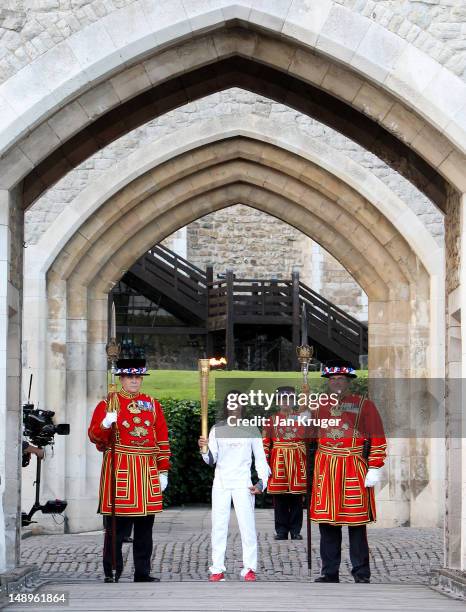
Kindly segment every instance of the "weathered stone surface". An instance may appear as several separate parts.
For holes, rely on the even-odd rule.
[[[135,130],[93,156],[70,173],[36,202],[26,214],[26,242],[35,243],[51,223],[86,186],[100,177],[118,161],[126,158],[141,146],[176,132],[203,119],[236,115],[265,117],[300,130],[314,140],[327,144],[369,169],[413,209],[439,243],[443,238],[443,219],[433,204],[411,185],[375,156],[333,130],[296,111],[257,95],[238,89],[232,89],[208,97],[180,108]],[[315,245],[314,253],[312,242],[299,232],[259,212],[252,212],[258,225],[264,224],[274,232],[267,243],[250,232],[251,222],[247,219],[252,210],[243,206],[235,209],[235,241],[239,254],[242,250],[249,261],[259,261],[255,254],[266,248],[270,254],[269,245],[279,243],[282,232],[293,236],[287,247],[292,249],[287,257],[267,257],[267,263],[254,272],[254,266],[241,263],[238,258],[226,256],[226,248],[212,251],[212,244],[206,245],[210,234],[202,235],[202,247],[199,253],[191,239],[200,230],[196,223],[188,234],[186,250],[200,266],[212,262],[220,271],[232,262],[248,276],[269,276],[276,273],[279,277],[288,277],[294,264],[301,268],[304,282],[311,284],[326,297],[362,320],[367,320],[367,298],[336,260]],[[231,217],[230,211],[211,214],[218,236],[223,232],[222,221]],[[201,255],[207,248],[209,255]],[[341,276],[332,273],[341,271]]]
[[[243,205],[237,205],[210,214],[188,225],[186,240],[186,256],[192,263],[202,268],[209,264],[214,266],[214,277],[231,267],[240,278],[267,278],[290,279],[293,269],[298,269],[302,281],[351,314],[363,320],[367,320],[367,297],[345,269],[328,253],[319,245],[296,229],[280,220],[265,213]],[[169,248],[173,248],[177,233],[163,241]]]
[[[399,38],[410,42],[450,70],[464,79],[466,67],[466,45],[464,41],[464,24],[466,11],[463,0],[430,0],[426,2],[407,0],[400,2],[396,0],[359,0],[334,0],[343,7],[335,7],[329,16],[332,5],[328,0],[307,4],[305,11],[303,2],[274,2],[270,0],[262,4],[254,1],[252,18],[263,26],[280,25],[287,36],[299,35],[305,29],[314,33],[309,38],[309,44],[314,44],[323,26],[332,27],[332,15],[339,15],[343,11],[350,18],[352,13],[358,13],[369,18]],[[6,49],[0,57],[0,81],[4,81],[47,50],[87,27],[100,22],[108,16],[127,6],[138,3],[134,0],[4,0],[0,12],[0,45]],[[141,2],[147,19],[159,27],[169,25],[164,37],[187,34],[186,17],[190,18],[192,24],[199,25],[199,19],[204,19],[203,26],[208,27],[212,19],[218,19],[223,6],[230,3],[196,3],[186,7],[178,0],[160,10],[153,2]],[[237,2],[238,6],[245,4],[242,14],[246,20],[250,15],[251,3]],[[225,7],[223,17],[228,19],[232,11]],[[211,13],[201,15],[207,7]],[[266,18],[264,10],[271,14]]]

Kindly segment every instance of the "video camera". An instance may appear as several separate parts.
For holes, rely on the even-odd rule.
[[[32,374],[31,374],[29,386],[28,401],[23,406],[23,415],[24,435],[29,439],[31,443],[40,448],[49,445],[53,445],[55,435],[69,435],[70,431],[70,424],[62,424],[54,425],[53,420],[54,412],[49,410],[34,409],[34,404],[30,403],[30,397],[32,382]],[[57,499],[47,501],[44,505],[39,502],[42,458],[37,457],[37,462],[35,486],[36,490],[35,501],[29,513],[22,512],[22,526],[26,526],[32,523],[32,517],[36,511],[40,511],[44,514],[60,514],[67,508],[67,501]],[[30,458],[30,454],[23,454],[22,466],[25,467],[29,464]]]
[[[53,422],[54,411],[37,409],[34,408],[34,404],[28,403],[23,405],[23,416],[24,434],[35,446],[42,447],[53,444],[55,435],[69,435],[70,431],[70,424],[61,424],[55,425]]]
[[[33,377],[31,373],[29,386],[28,399],[27,403],[23,405],[23,416],[24,434],[35,446],[42,447],[53,444],[55,435],[69,435],[70,431],[70,424],[61,424],[55,425],[53,422],[54,411],[37,409],[34,408],[34,404],[30,403],[30,396]]]

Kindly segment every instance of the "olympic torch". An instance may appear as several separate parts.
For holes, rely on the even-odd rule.
[[[208,438],[208,400],[209,376],[211,367],[214,368],[221,368],[225,367],[227,362],[225,358],[222,357],[218,359],[214,358],[203,358],[198,360],[200,380],[201,419],[201,437]],[[200,451],[204,454],[208,452],[208,446],[203,446]]]
[[[207,438],[208,436],[208,390],[209,384],[210,360],[206,358],[201,358],[198,362],[199,367],[200,383],[201,418],[201,433],[202,437]],[[200,451],[204,454],[208,452],[208,446],[203,446]]]

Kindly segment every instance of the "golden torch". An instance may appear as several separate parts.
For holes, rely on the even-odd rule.
[[[220,359],[212,358],[205,358],[199,359],[198,363],[200,379],[200,390],[201,412],[201,437],[208,438],[208,399],[209,381],[210,367],[217,368],[225,367],[227,362],[225,358],[221,357]],[[208,446],[201,447],[201,452],[204,454],[208,452]]]
[[[204,358],[199,359],[200,390],[201,412],[201,437],[208,438],[208,391],[209,383],[210,363],[210,359]],[[200,451],[204,454],[208,452],[208,446],[203,446]]]

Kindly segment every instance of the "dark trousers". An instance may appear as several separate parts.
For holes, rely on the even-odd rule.
[[[319,523],[320,535],[320,553],[322,561],[322,575],[333,577],[338,577],[341,559],[342,527],[323,523]],[[348,526],[349,535],[350,557],[353,575],[362,578],[370,578],[369,551],[366,525]]]
[[[277,535],[287,537],[289,533],[293,535],[299,535],[302,528],[303,517],[302,494],[295,494],[285,493],[283,494],[277,494],[273,496],[274,504],[275,528]]]
[[[131,535],[133,527],[133,522],[128,522],[126,526],[127,527],[122,527],[122,532],[123,532],[122,536],[123,538],[127,538],[131,537]],[[103,521],[103,525],[104,529],[107,529],[107,521],[111,528],[111,516],[106,515],[102,515]]]
[[[116,516],[116,574],[121,575],[123,568],[122,546],[124,538],[130,534],[133,526],[133,543],[134,575],[138,577],[149,575],[150,571],[151,559],[153,547],[152,532],[154,521],[154,515],[131,517]],[[103,563],[105,576],[112,576],[112,519],[109,515],[105,520],[105,533],[103,555]]]

